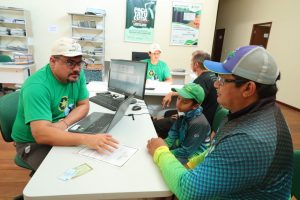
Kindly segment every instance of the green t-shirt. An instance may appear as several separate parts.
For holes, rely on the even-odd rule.
[[[148,64],[147,71],[147,79],[154,80],[165,81],[167,78],[171,78],[171,74],[169,68],[165,62],[159,60],[157,64],[155,65],[151,64],[151,63],[150,59],[146,59],[142,61],[149,63]]]
[[[76,106],[77,102],[85,99],[89,97],[89,95],[86,87],[86,83],[83,70],[81,72],[78,81],[71,83],[62,83],[57,80],[50,69],[49,63],[27,79],[23,85],[20,94],[18,109],[12,132],[12,137],[14,141],[22,143],[35,142],[29,125],[31,121],[40,120],[46,120],[51,122],[55,122],[67,116]]]

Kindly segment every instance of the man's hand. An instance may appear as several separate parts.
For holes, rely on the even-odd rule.
[[[87,135],[86,141],[84,143],[90,148],[97,150],[100,154],[104,154],[105,152],[106,151],[113,152],[115,148],[116,149],[118,148],[117,143],[118,145],[118,141],[108,134],[97,134],[93,135]]]
[[[161,138],[153,138],[149,140],[148,139],[147,149],[148,147],[148,152],[153,156],[156,149],[160,147],[161,146],[167,146],[163,139]]]
[[[169,107],[172,100],[173,92],[170,92],[163,98],[162,103],[162,108],[165,109],[167,107]]]

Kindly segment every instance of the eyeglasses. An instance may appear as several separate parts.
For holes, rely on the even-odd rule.
[[[156,52],[151,54],[155,55],[160,55],[162,53],[158,52]]]
[[[86,62],[81,60],[82,61],[76,62],[75,62],[69,59],[65,60],[60,58],[61,62],[62,60],[68,68],[73,69],[77,66],[79,66],[80,69],[85,68],[87,64]]]
[[[79,66],[80,69],[85,68],[87,64],[87,63],[83,61],[75,62],[71,60],[66,60],[68,61],[65,61],[66,66],[72,69],[73,69],[77,66]]]
[[[245,83],[249,81],[247,80],[232,79],[226,79],[222,77],[218,76],[216,81],[218,82],[220,86],[224,86],[225,83]]]

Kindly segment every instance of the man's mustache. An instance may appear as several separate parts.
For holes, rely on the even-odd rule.
[[[81,74],[78,72],[73,72],[75,73],[70,73],[69,76],[75,75],[79,76]]]

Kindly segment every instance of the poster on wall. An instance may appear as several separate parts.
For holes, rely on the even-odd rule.
[[[172,7],[172,15],[171,38],[171,42],[170,40],[171,45],[178,45],[197,46],[198,42],[199,31],[201,14],[202,8],[202,4],[198,3],[182,2],[178,2],[174,1]]]
[[[153,38],[154,26],[155,16],[156,0],[127,0],[126,18],[125,37],[125,41],[132,42],[151,43],[153,42]]]

